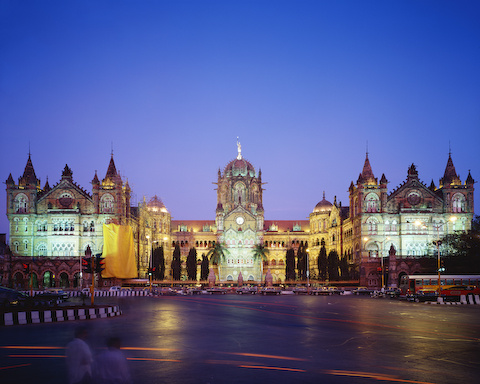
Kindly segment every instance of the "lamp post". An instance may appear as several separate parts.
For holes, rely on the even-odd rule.
[[[382,288],[383,290],[385,286],[384,277],[385,272],[384,269],[384,245],[386,241],[390,240],[390,237],[386,237],[381,243],[381,259],[382,279]]]
[[[306,251],[306,268],[307,286],[307,294],[311,293],[310,292],[310,288],[309,277],[310,273],[309,266],[309,248],[307,248]]]

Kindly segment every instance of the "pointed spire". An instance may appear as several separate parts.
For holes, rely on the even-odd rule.
[[[95,185],[99,185],[99,180],[97,174],[97,170],[95,170],[95,175],[92,181],[92,184]]]
[[[383,172],[380,180],[380,184],[385,185],[388,183],[388,179],[387,181],[385,174]]]
[[[363,168],[358,180],[357,179],[357,183],[376,183],[377,181],[374,176],[369,160],[368,156],[368,152],[366,152],[366,156]]]
[[[471,175],[470,169],[465,183],[466,185],[470,185],[473,186],[474,182],[475,182],[472,176]]]
[[[112,178],[112,179],[118,175],[113,157],[113,152],[112,152],[110,161],[105,178]]]
[[[6,184],[8,185],[12,185],[16,184],[14,182],[14,180],[11,173],[10,172],[8,179],[7,177]]]
[[[435,183],[434,182],[432,178],[429,188],[431,191],[435,191],[436,189]]]
[[[30,152],[28,158],[23,175],[19,180],[19,185],[26,186],[26,185],[30,185],[40,187],[40,181],[36,176],[31,158]]]
[[[51,189],[51,188],[48,181],[48,176],[47,176],[45,185],[44,186],[43,191],[46,192],[50,191]]]
[[[456,173],[455,167],[453,163],[453,161],[451,157],[451,153],[449,153],[449,155],[443,178],[440,179],[440,185],[443,186],[448,186],[452,184],[460,184],[461,182],[459,177]]]

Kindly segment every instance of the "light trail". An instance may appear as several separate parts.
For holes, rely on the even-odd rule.
[[[278,367],[267,366],[247,365],[240,365],[237,367],[244,368],[260,369],[273,370],[287,371],[298,372],[306,372],[305,370],[299,369],[290,368]]]
[[[0,349],[30,349],[34,350],[36,349],[40,350],[51,349],[65,349],[64,347],[46,346],[0,346]]]
[[[341,376],[358,377],[373,379],[381,381],[386,381],[407,383],[418,384],[434,384],[436,383],[411,380],[406,380],[402,379],[389,375],[385,375],[376,373],[356,371],[331,370],[324,370],[323,373],[331,375]]]
[[[179,349],[161,348],[152,348],[144,347],[146,348],[134,347],[123,347],[120,349],[125,350],[144,351],[180,351]]]
[[[182,362],[181,360],[173,359],[165,359],[147,358],[142,358],[128,357],[127,360],[145,361],[152,361],[169,362]]]
[[[225,352],[223,353],[228,354],[241,356],[256,357],[275,359],[285,360],[300,361],[308,361],[307,359],[291,357],[283,356],[269,355],[263,354],[245,353]]]
[[[65,356],[63,355],[9,355],[9,357],[16,358],[65,358]]]
[[[0,370],[10,369],[14,368],[18,368],[32,365],[29,363],[25,364],[22,364],[10,366],[0,367]]]

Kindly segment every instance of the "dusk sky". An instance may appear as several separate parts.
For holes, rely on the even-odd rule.
[[[175,220],[215,219],[217,172],[237,155],[237,135],[242,145],[242,154],[258,171],[261,167],[265,190],[263,195],[266,220],[305,220],[326,191],[327,201],[337,200],[348,206],[348,187],[361,173],[367,149],[374,174],[379,178],[385,172],[391,192],[406,179],[408,167],[415,162],[421,180],[428,185],[442,178],[450,148],[456,170],[464,182],[469,170],[476,181],[480,178],[480,1],[382,1],[222,0],[168,1],[0,0],[0,125],[1,129],[0,176],[3,183],[11,172],[16,183],[23,172],[29,151],[42,188],[48,178],[51,187],[60,180],[65,163],[72,169],[74,181],[89,192],[96,169],[100,179],[104,179],[112,149],[117,168],[133,190],[134,203],[158,194]],[[8,233],[5,185],[0,197],[0,233]],[[475,184],[476,213],[480,213],[480,187]]]

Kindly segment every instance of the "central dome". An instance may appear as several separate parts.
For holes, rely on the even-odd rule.
[[[251,163],[243,158],[236,158],[229,163],[225,168],[224,175],[229,176],[247,176],[255,177],[255,170]]]
[[[313,211],[314,212],[330,212],[332,209],[333,204],[326,200],[325,197],[325,192],[323,192],[323,198],[315,207]]]

